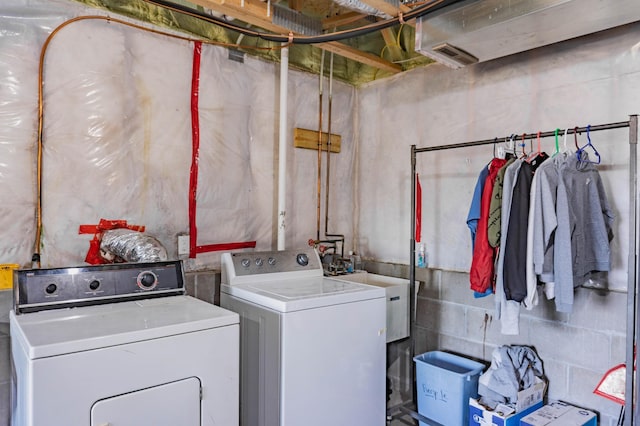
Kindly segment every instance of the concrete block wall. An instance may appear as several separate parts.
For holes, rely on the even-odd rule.
[[[620,412],[620,405],[593,394],[593,390],[608,369],[625,361],[625,337],[627,306],[626,293],[597,291],[593,289],[577,288],[575,296],[574,308],[571,314],[556,313],[554,303],[541,297],[538,305],[531,311],[521,310],[519,336],[501,335],[499,320],[495,317],[494,296],[475,299],[469,288],[469,277],[467,273],[425,269],[418,269],[415,279],[422,282],[417,299],[415,345],[415,354],[436,350],[454,352],[490,364],[493,349],[504,344],[533,346],[542,360],[549,383],[547,395],[549,399],[565,401],[598,412],[600,426],[615,426]],[[410,343],[404,341],[394,344],[389,351],[395,390],[404,401],[410,401],[412,390],[409,382],[412,359],[409,353]],[[404,278],[409,278],[408,266],[371,262],[365,262],[365,268],[372,272]]]
[[[219,271],[213,270],[208,271],[190,272],[185,273],[185,283],[187,294],[213,304],[219,305],[220,295],[220,285],[221,275]]]

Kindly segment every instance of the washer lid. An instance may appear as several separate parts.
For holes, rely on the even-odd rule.
[[[281,312],[289,312],[372,299],[385,297],[385,292],[383,288],[357,283],[322,277],[313,278],[281,280],[232,285],[222,285],[221,290],[226,293],[238,298]]]
[[[30,359],[34,359],[102,348],[226,326],[239,323],[239,316],[235,313],[189,296],[174,296],[170,297],[48,311],[15,315],[12,310],[10,317],[12,341],[20,344]]]

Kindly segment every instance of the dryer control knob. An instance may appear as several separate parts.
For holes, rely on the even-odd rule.
[[[248,268],[250,265],[250,260],[248,259],[242,259],[241,264],[244,268]]]
[[[94,291],[98,289],[100,286],[100,282],[97,280],[92,280],[89,284],[89,288]]]
[[[296,256],[296,260],[299,265],[303,266],[307,266],[309,262],[308,256],[304,253],[300,253]]]
[[[149,271],[144,271],[139,274],[137,278],[137,286],[143,290],[151,290],[156,287],[158,282],[157,277],[153,272]]]
[[[48,294],[53,294],[55,293],[57,289],[57,285],[53,283],[51,283],[45,288],[45,292]]]

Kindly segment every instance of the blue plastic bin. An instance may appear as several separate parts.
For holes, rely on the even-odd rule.
[[[414,357],[416,369],[417,402],[419,414],[446,426],[468,425],[468,405],[470,397],[477,398],[478,380],[485,366],[481,363],[456,355],[439,351],[432,351]],[[423,421],[420,426],[427,426]]]

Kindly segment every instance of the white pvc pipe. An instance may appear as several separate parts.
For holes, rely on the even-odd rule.
[[[288,47],[282,47],[281,52],[280,79],[280,100],[279,133],[278,168],[278,221],[277,250],[285,250],[286,206],[286,160],[287,138],[287,98],[288,66],[289,58]]]

